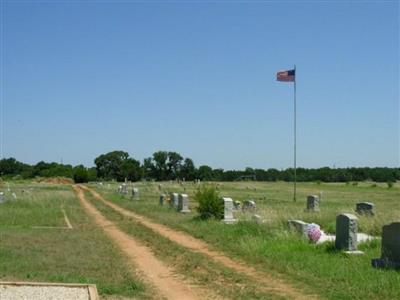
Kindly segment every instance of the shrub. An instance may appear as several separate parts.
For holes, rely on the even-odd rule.
[[[208,219],[212,217],[218,219],[222,219],[224,211],[224,206],[218,192],[214,186],[204,186],[199,188],[195,194],[194,198],[198,203],[197,211],[198,211],[202,219]]]
[[[391,188],[393,188],[394,183],[392,181],[388,181],[387,183],[387,187],[390,189]]]
[[[74,168],[73,173],[73,178],[75,183],[84,183],[88,182],[88,173],[86,169],[82,166],[78,166]]]
[[[358,186],[358,182],[353,182],[352,185],[354,186]]]

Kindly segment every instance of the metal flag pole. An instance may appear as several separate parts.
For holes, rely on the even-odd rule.
[[[296,112],[297,114],[296,107],[296,76],[297,78],[296,69],[296,65],[294,65],[294,190],[293,201],[296,202],[296,186],[297,182],[296,169],[296,152],[297,134],[297,119]]]

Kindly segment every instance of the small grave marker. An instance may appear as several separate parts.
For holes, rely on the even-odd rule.
[[[318,212],[319,210],[319,203],[320,201],[318,195],[311,195],[307,197],[307,206],[306,210],[312,212]]]
[[[256,205],[255,201],[251,200],[245,200],[243,204],[242,209],[243,211],[254,210],[256,209]]]
[[[361,202],[356,204],[356,212],[361,215],[365,215],[372,216],[374,215],[374,204],[369,202]]]
[[[5,202],[5,199],[4,192],[0,192],[0,204]]]
[[[307,237],[307,228],[309,224],[301,220],[288,220],[288,224],[289,228],[296,231],[306,237]]]

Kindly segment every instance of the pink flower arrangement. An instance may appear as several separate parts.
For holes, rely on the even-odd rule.
[[[307,226],[307,235],[311,242],[317,242],[320,238],[322,234],[321,229],[320,231],[320,226],[316,224],[312,223]]]

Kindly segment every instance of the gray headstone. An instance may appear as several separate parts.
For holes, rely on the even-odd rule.
[[[5,202],[5,197],[4,192],[0,192],[0,204]]]
[[[128,194],[127,185],[128,184],[124,183],[121,185],[121,193],[124,194]]]
[[[234,206],[235,211],[236,210],[239,210],[241,206],[241,202],[237,200],[233,202]]]
[[[341,214],[336,217],[336,234],[335,247],[340,250],[349,251],[357,251],[357,237],[358,223],[357,225],[358,218],[351,214]]]
[[[315,212],[319,211],[319,203],[320,201],[318,195],[311,195],[307,197],[307,211],[315,211]]]
[[[229,224],[237,222],[237,221],[233,216],[233,200],[230,198],[226,197],[222,198],[222,199],[224,203],[224,217],[222,221],[225,223]]]
[[[307,226],[310,224],[300,220],[288,220],[288,224],[289,228],[290,229],[294,230],[301,234],[305,236],[307,236]]]
[[[400,269],[400,222],[394,222],[390,224],[383,226],[382,233],[382,238],[381,259],[372,259],[372,265],[375,267],[387,267],[391,268]]]
[[[180,194],[179,197],[178,206],[178,210],[183,213],[187,213],[190,212],[189,205],[189,199],[187,194]]]
[[[139,199],[139,189],[137,188],[133,188],[132,191],[132,197],[135,199]]]
[[[166,198],[166,195],[165,194],[161,194],[159,198],[159,203],[160,205],[164,205],[164,202]]]
[[[369,202],[361,202],[356,204],[356,212],[359,214],[367,215],[372,216],[374,215],[374,204]]]
[[[178,208],[179,198],[179,197],[178,193],[171,193],[170,196],[170,201],[171,199],[170,205],[174,207],[174,208]]]
[[[15,192],[14,193],[13,191],[12,196],[14,200],[17,199],[17,196]]]
[[[256,209],[256,205],[255,201],[251,200],[245,200],[243,204],[242,209],[243,211],[252,210]]]

